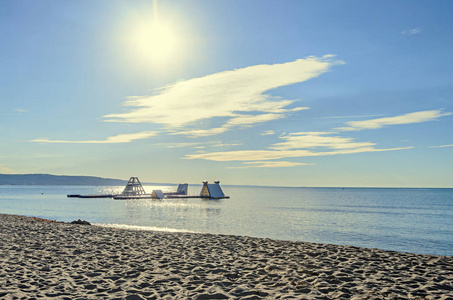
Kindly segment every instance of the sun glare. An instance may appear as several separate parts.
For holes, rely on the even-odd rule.
[[[174,28],[170,24],[151,19],[150,21],[140,24],[136,27],[131,37],[131,41],[134,52],[138,55],[140,59],[156,64],[164,63],[175,58],[179,47],[178,46],[179,40]]]
[[[117,22],[116,28],[112,30],[112,36],[118,56],[118,62],[124,62],[123,66],[124,70],[134,70],[138,69],[162,76],[166,74],[174,74],[183,68],[186,62],[192,61],[196,58],[195,39],[192,33],[191,25],[186,15],[179,13],[175,10],[166,2],[159,3],[157,0],[149,1],[137,8],[131,9],[126,9]]]

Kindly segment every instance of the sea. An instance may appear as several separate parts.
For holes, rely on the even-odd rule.
[[[414,253],[453,256],[453,189],[391,188],[339,188],[222,186],[224,192],[230,199],[209,200],[205,199],[166,199],[114,200],[110,198],[68,198],[67,194],[120,194],[125,187],[119,186],[0,186],[0,213],[32,216],[66,222],[81,219],[97,225],[139,230],[152,230],[172,232],[189,232],[249,236],[285,240],[346,245]],[[143,186],[147,193],[158,189],[166,192],[175,191],[177,186]],[[199,195],[202,185],[189,185],[189,195]]]

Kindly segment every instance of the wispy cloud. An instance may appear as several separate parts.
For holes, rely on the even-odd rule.
[[[360,142],[348,137],[339,136],[337,132],[295,132],[297,133],[283,134],[279,137],[282,141],[274,144],[265,150],[249,150],[229,151],[206,153],[201,153],[186,155],[185,159],[202,159],[216,161],[244,161],[243,165],[236,168],[241,168],[255,166],[266,166],[261,162],[273,160],[270,164],[278,165],[277,160],[292,158],[311,157],[376,152],[403,150],[411,149],[414,147],[387,148],[383,149],[375,148],[376,144],[371,142]],[[440,117],[447,116],[453,114],[440,109],[435,110],[415,112],[392,117],[379,118],[362,121],[355,121],[347,122],[348,127],[337,128],[337,130],[344,131],[354,131],[368,129],[377,129],[392,125],[411,124],[432,121],[436,120]],[[438,147],[447,147],[453,145],[446,145]]]
[[[274,144],[268,148],[272,150],[249,150],[229,151],[206,153],[192,154],[184,156],[187,159],[202,159],[216,161],[259,161],[276,160],[290,158],[325,156],[373,152],[391,151],[409,149],[414,147],[376,149],[374,143],[366,142],[356,142],[354,139],[337,136],[326,136],[336,134],[332,132],[299,132],[281,136],[285,142]]]
[[[412,28],[414,29],[405,30],[401,32],[401,34],[410,36],[411,35],[415,35],[421,33],[421,29],[419,28]]]
[[[37,139],[31,140],[31,142],[48,143],[60,143],[83,144],[101,144],[124,143],[128,143],[136,140],[145,139],[157,135],[158,133],[154,131],[146,131],[137,133],[129,134],[122,134],[110,137],[105,140],[95,140],[79,141],[57,140],[41,139]]]
[[[336,133],[333,132],[300,132],[287,135],[279,137],[286,142],[277,143],[270,147],[272,149],[279,150],[302,149],[322,148],[335,149],[351,149],[365,147],[371,147],[375,146],[375,143],[365,142],[355,142],[353,138],[349,138],[338,136],[328,136]]]
[[[211,142],[203,143],[199,142],[187,143],[163,143],[157,144],[169,148],[195,148],[197,149],[204,148],[207,146],[219,148],[222,147],[229,147],[241,145],[241,143],[224,143],[220,141],[209,141]]]
[[[392,125],[400,125],[407,124],[420,123],[437,120],[440,117],[451,115],[452,113],[447,112],[443,112],[442,108],[437,110],[434,110],[415,112],[397,116],[391,117],[373,119],[361,121],[352,121],[345,123],[349,126],[345,127],[336,128],[337,130],[346,131],[355,131],[367,129],[376,129]]]
[[[228,121],[220,127],[208,129],[191,130],[187,130],[179,131],[171,133],[173,135],[184,135],[194,137],[199,137],[217,135],[230,130],[235,127],[249,127],[262,122],[266,122],[279,119],[284,118],[284,114],[262,114],[260,115],[241,115],[233,118]],[[291,111],[295,111],[300,108],[296,108]]]
[[[244,162],[243,161],[242,166],[234,167],[229,167],[227,168],[233,169],[254,168],[272,168],[291,167],[298,166],[315,165],[311,163],[302,163],[283,161],[255,161],[253,162]]]
[[[0,173],[9,174],[14,174],[15,172],[11,169],[7,167],[0,165]]]
[[[430,148],[440,148],[453,147],[453,144],[449,144],[451,145],[446,145],[434,146],[430,146]]]
[[[384,116],[382,115],[354,115],[352,116],[338,116],[322,117],[318,117],[321,119],[340,119],[349,118],[347,119],[356,118],[360,118],[373,117]]]
[[[186,155],[185,159],[202,159],[216,161],[250,161],[271,160],[275,160],[288,158],[307,157],[327,156],[345,154],[351,154],[371,152],[377,152],[401,150],[412,149],[413,147],[378,149],[371,147],[361,147],[363,148],[351,149],[345,149],[333,151],[323,151],[319,152],[308,150],[247,150],[233,151],[219,152],[196,154]]]
[[[193,137],[200,137],[216,135],[223,133],[231,129],[228,128],[228,127],[224,125],[224,126],[217,128],[207,129],[189,130],[174,132],[170,133],[170,135],[185,135]]]
[[[27,110],[18,108],[14,110],[19,113],[24,113],[29,111]]]
[[[226,71],[198,78],[191,79],[173,84],[159,89],[155,95],[140,97],[133,97],[124,103],[125,106],[134,107],[131,111],[124,113],[104,115],[107,122],[153,123],[162,124],[165,129],[177,134],[184,134],[194,136],[202,136],[215,135],[233,129],[284,118],[288,113],[305,109],[307,107],[288,107],[295,104],[295,100],[287,100],[265,94],[269,90],[296,83],[303,82],[316,77],[328,71],[333,66],[344,63],[333,59],[332,54],[322,57],[309,57],[286,63],[270,65],[258,65],[230,71]],[[203,120],[221,117],[226,119],[221,127],[202,129],[196,127]]]
[[[223,147],[232,147],[242,145],[242,143],[228,143],[217,142],[213,143],[211,147],[218,147],[216,148]]]
[[[200,145],[200,143],[161,143],[157,145],[159,145],[163,146],[167,148],[177,148],[196,147]]]
[[[264,136],[267,135],[274,135],[275,133],[275,131],[273,130],[266,130],[268,131],[263,131],[260,135]]]

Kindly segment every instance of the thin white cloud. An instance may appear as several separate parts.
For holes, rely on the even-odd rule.
[[[333,119],[352,118],[360,118],[371,117],[375,117],[384,116],[382,115],[355,115],[351,116],[336,116],[324,117],[320,117],[320,119]]]
[[[129,134],[122,134],[110,137],[105,140],[99,140],[77,141],[57,140],[41,139],[37,139],[31,140],[31,142],[48,143],[60,143],[83,144],[101,144],[124,143],[128,143],[136,140],[145,139],[157,135],[158,133],[154,131],[146,131],[137,133]]]
[[[334,155],[349,154],[372,152],[379,152],[412,149],[413,147],[378,149],[371,147],[362,147],[355,149],[345,149],[333,151],[323,151],[319,152],[308,150],[247,150],[233,151],[219,152],[196,154],[186,155],[185,159],[202,159],[214,161],[254,161],[275,160],[288,158],[305,157],[330,156]]]
[[[134,107],[131,111],[124,113],[104,115],[107,122],[154,123],[163,125],[165,129],[172,131],[176,134],[183,134],[195,136],[205,136],[219,134],[237,127],[249,126],[259,123],[284,118],[288,113],[305,109],[307,107],[288,107],[294,104],[296,100],[286,100],[265,94],[269,90],[296,83],[303,82],[316,77],[328,71],[333,66],[341,64],[344,62],[333,60],[332,54],[322,57],[316,57],[312,56],[287,63],[270,65],[258,65],[230,71],[226,71],[184,81],[159,89],[155,95],[140,97],[133,97],[124,103],[125,106]],[[193,127],[203,120],[218,117],[226,118],[225,124],[217,128],[199,129]]]
[[[376,145],[375,143],[365,142],[354,142],[354,138],[349,138],[337,136],[325,136],[335,134],[332,132],[299,132],[279,137],[287,141],[281,143],[277,143],[270,147],[271,149],[280,150],[284,150],[314,148],[342,149],[351,149],[365,147],[372,147]]]
[[[14,110],[19,113],[24,113],[29,111],[27,110],[18,108]]]
[[[163,146],[167,148],[179,148],[192,147],[192,148],[197,146],[201,144],[199,143],[161,143],[157,145],[159,145]]]
[[[193,143],[163,143],[157,144],[169,148],[183,148],[190,147],[196,149],[205,148],[205,146],[203,146],[201,142],[195,142]],[[205,145],[210,145],[210,147],[218,147],[216,148],[225,147],[229,147],[241,145],[241,143],[224,143],[220,141],[213,141],[205,143]]]
[[[453,147],[453,144],[449,144],[451,145],[446,145],[434,146],[430,146],[430,148],[440,148]]]
[[[242,145],[242,143],[227,143],[218,142],[214,143],[211,147],[230,147]]]
[[[415,35],[421,33],[421,29],[419,28],[412,28],[414,29],[405,30],[401,32],[401,34],[410,36],[411,35]]]
[[[249,127],[262,122],[266,122],[282,118],[285,116],[281,114],[262,114],[260,115],[238,115],[226,122],[223,126],[215,128],[207,129],[191,130],[187,130],[179,131],[171,133],[173,135],[184,135],[192,137],[199,137],[217,135],[230,130],[235,127]],[[295,111],[296,109],[292,110]]]
[[[244,162],[243,161],[242,166],[236,167],[226,167],[232,169],[255,168],[270,168],[291,167],[298,166],[315,165],[311,163],[302,163],[283,161],[255,161],[253,162]]]
[[[420,111],[392,117],[381,118],[373,119],[362,121],[352,121],[345,123],[349,126],[345,127],[336,128],[337,130],[346,131],[357,131],[367,129],[376,129],[392,125],[398,125],[420,123],[437,120],[440,117],[451,115],[452,113],[447,112],[443,112],[442,108],[437,110]]]
[[[299,132],[280,136],[285,142],[273,144],[270,148],[272,150],[249,150],[229,151],[206,153],[192,154],[184,156],[187,159],[202,159],[216,161],[259,161],[276,160],[290,158],[325,156],[373,152],[378,152],[410,149],[414,147],[379,149],[374,147],[375,143],[365,142],[356,142],[354,139],[337,136],[327,136],[335,134],[334,132]]]
[[[169,133],[172,135],[187,135],[193,137],[199,137],[216,135],[220,134],[229,130],[228,126],[224,126],[217,128],[208,129],[190,130]]]
[[[15,172],[11,169],[7,167],[0,165],[0,173],[9,174],[15,174]]]
[[[263,131],[260,135],[264,136],[267,135],[274,135],[275,133],[275,131],[273,130],[266,130],[268,131]]]
[[[237,115],[233,118],[228,121],[227,124],[229,127],[243,125],[247,126],[248,125],[252,125],[258,123],[266,122],[279,119],[284,117],[285,116],[279,113],[267,113],[269,114],[251,115]],[[295,112],[296,109],[291,110]]]

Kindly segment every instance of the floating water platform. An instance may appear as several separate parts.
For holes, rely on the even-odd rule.
[[[78,198],[112,198],[116,200],[150,199],[188,199],[192,198],[211,199],[227,199],[230,197],[225,196],[219,184],[219,181],[215,181],[214,184],[209,184],[206,180],[203,184],[201,191],[199,195],[187,195],[188,191],[188,184],[179,184],[176,192],[171,192],[165,193],[160,190],[153,190],[151,194],[146,194],[138,178],[136,177],[131,177],[126,186],[121,194],[103,194],[87,195],[73,194],[67,195],[67,197]]]

